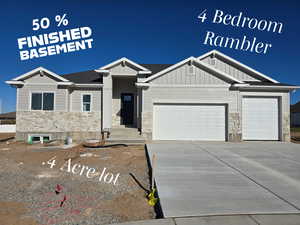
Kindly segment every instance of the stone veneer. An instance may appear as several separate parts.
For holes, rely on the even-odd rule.
[[[78,140],[100,138],[101,134],[101,112],[68,112],[46,111],[21,111],[17,112],[16,129],[16,134],[17,140],[27,140],[29,134],[50,134],[52,139],[64,139],[68,136],[71,136],[74,140]]]
[[[290,117],[288,113],[284,113],[283,115],[282,128],[282,141],[286,142],[290,142],[291,141],[290,130]]]
[[[240,114],[238,113],[229,113],[228,116],[228,141],[233,142],[238,142],[242,140],[242,136],[241,123]]]

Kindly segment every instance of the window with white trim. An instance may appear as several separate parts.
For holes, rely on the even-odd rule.
[[[54,93],[49,93],[45,92],[43,93],[32,93],[31,96],[31,110],[38,110],[53,111],[54,109]]]
[[[91,95],[89,94],[84,94],[82,97],[82,108],[83,112],[90,112],[91,110]]]

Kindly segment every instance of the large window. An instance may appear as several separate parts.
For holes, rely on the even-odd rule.
[[[89,94],[84,94],[82,97],[82,108],[84,112],[90,112],[91,110],[91,95]]]
[[[31,109],[34,110],[48,110],[46,111],[54,110],[54,93],[48,93],[44,92],[46,93],[32,93],[31,100]]]

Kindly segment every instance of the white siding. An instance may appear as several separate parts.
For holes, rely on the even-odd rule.
[[[237,103],[238,93],[237,91],[229,91],[229,88],[208,88],[186,87],[151,87],[143,92],[143,100],[144,104],[143,107],[143,111],[152,111],[153,101],[160,99],[173,100],[180,102],[184,102],[189,100],[193,100],[199,103],[229,103],[229,112],[238,112],[238,107]]]
[[[23,87],[18,89],[17,96],[18,100],[17,101],[18,105],[17,106],[17,111],[30,111],[31,106],[30,105],[31,97],[31,93],[34,92],[54,92],[55,96],[54,99],[55,103],[54,110],[57,111],[67,111],[67,94],[65,89],[61,89],[56,86],[57,85],[41,84],[25,84]]]
[[[51,78],[46,75],[42,76],[39,74],[37,74],[33,76],[28,78],[25,80],[23,81],[27,84],[46,84],[44,83],[49,84],[56,84],[56,81],[55,80]]]
[[[197,85],[207,84],[218,85],[228,84],[225,81],[215,76],[210,73],[206,72],[204,68],[200,68],[196,66],[192,66],[194,67],[194,74],[189,74],[189,70],[191,66],[187,64],[184,65],[157,78],[152,81],[151,83],[158,84],[176,84]]]
[[[102,91],[98,89],[89,89],[91,90],[85,89],[86,90],[81,89],[78,89],[71,91],[70,100],[71,98],[71,112],[81,112],[82,110],[82,95],[85,94],[91,94],[92,96],[92,103],[91,101],[92,106],[91,111],[93,112],[97,112],[101,111],[101,107]]]
[[[260,81],[259,79],[255,77],[250,74],[246,73],[240,69],[227,63],[224,61],[218,58],[215,58],[213,59],[209,56],[201,60],[202,61],[209,64],[222,71],[240,80],[245,81]]]
[[[127,74],[132,75],[136,75],[137,73],[137,71],[130,67],[126,65],[124,66],[121,65],[123,64],[120,64],[110,69],[111,74],[114,75],[120,75],[124,74],[129,75]]]

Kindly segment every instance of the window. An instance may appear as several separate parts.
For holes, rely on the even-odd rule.
[[[46,111],[54,110],[54,93],[32,93],[31,102],[31,109],[34,110],[48,110]]]
[[[90,112],[91,110],[91,95],[89,94],[84,94],[82,97],[82,99],[83,103],[82,108],[84,112]]]

